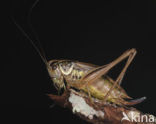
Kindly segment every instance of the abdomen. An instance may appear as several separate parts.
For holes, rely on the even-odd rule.
[[[107,78],[101,78],[99,79],[95,82],[91,84],[93,85],[88,86],[88,89],[86,87],[82,89],[86,92],[88,92],[89,89],[89,91],[92,97],[94,97],[98,99],[103,100],[105,97],[107,93],[113,85],[112,81],[111,83],[110,80]],[[124,90],[119,86],[115,88],[114,88],[111,93],[108,97],[107,101],[114,102],[115,102],[115,99],[119,99],[128,97]]]

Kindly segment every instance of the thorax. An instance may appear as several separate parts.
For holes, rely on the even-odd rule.
[[[81,64],[82,63],[71,61],[63,61],[59,63],[59,68],[62,74],[62,75],[67,82],[68,83],[72,84],[76,83],[80,83],[79,82],[84,75],[91,69],[93,68],[93,67]]]

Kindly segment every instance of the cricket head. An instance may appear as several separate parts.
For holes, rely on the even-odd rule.
[[[57,60],[51,60],[47,62],[47,68],[49,75],[51,78],[53,82],[55,87],[57,90],[62,90],[60,89],[65,88],[65,86],[64,79],[59,67],[59,61]]]

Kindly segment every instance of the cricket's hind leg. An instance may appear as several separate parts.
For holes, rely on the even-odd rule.
[[[107,99],[116,86],[121,84],[121,82],[123,78],[128,67],[134,58],[136,54],[136,50],[134,48],[129,50],[128,50],[125,52],[119,57],[117,59],[106,65],[95,68],[84,76],[80,81],[80,82],[84,82],[86,83],[82,83],[81,87],[85,87],[90,85],[97,80],[102,76],[107,74],[110,70],[111,69],[120,62],[127,58],[128,58],[128,59],[124,67],[117,78],[114,82],[114,83],[105,96],[104,100],[103,100],[104,102],[108,100]]]

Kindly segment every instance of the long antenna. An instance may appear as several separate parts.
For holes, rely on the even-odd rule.
[[[41,58],[43,62],[47,65],[48,62],[47,61],[44,53],[44,51],[42,56],[40,49],[39,51],[39,49],[35,44],[28,34],[24,31],[22,27],[17,23],[13,16],[11,16],[14,23],[17,27],[23,34],[30,42],[37,52]],[[30,17],[32,10],[36,4],[37,4],[39,0],[36,0],[34,4],[32,6],[29,12],[29,16],[27,17]],[[40,45],[40,42],[36,34],[35,36],[37,39]],[[33,34],[35,32],[33,29]],[[31,23],[30,22],[30,24],[31,24]],[[32,27],[32,26],[31,25],[31,27]],[[43,49],[42,48],[42,50],[43,50]]]
[[[46,58],[46,56],[40,41],[38,35],[33,26],[31,22],[31,16],[33,8],[36,6],[39,1],[40,0],[36,0],[29,10],[28,15],[28,22],[30,29],[31,27],[32,32],[34,35],[39,44],[40,49],[43,57]]]
[[[18,25],[14,18],[12,18],[12,19],[14,23],[18,28],[30,42],[35,49],[38,53],[41,58],[46,65],[47,65],[47,61],[42,55],[40,51],[37,47],[32,40],[28,35],[19,24]]]

